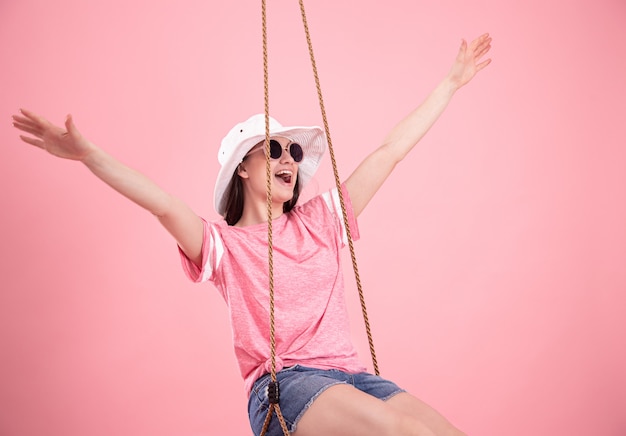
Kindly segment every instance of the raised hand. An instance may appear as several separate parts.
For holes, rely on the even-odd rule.
[[[20,111],[21,115],[13,115],[13,122],[14,127],[33,136],[20,135],[20,138],[25,142],[45,150],[54,155],[62,158],[81,161],[95,148],[92,144],[83,137],[74,125],[71,115],[67,116],[64,129],[53,124],[42,117],[28,110],[22,109]]]
[[[463,40],[456,59],[448,75],[449,79],[453,82],[457,89],[469,82],[477,73],[491,63],[491,59],[487,59],[481,62],[484,55],[490,50],[492,38],[486,33],[471,41],[468,47],[467,41]]]

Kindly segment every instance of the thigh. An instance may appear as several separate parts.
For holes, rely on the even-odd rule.
[[[392,397],[386,401],[388,405],[399,411],[412,417],[426,426],[438,436],[462,436],[463,434],[460,430],[455,427],[442,415],[432,407],[409,393],[403,392]]]
[[[400,435],[431,436],[435,435],[429,428],[399,408],[395,407],[387,401],[382,401],[347,384],[333,386],[325,390],[312,404],[304,414],[298,423],[294,436],[311,436],[316,435],[335,436],[371,436]]]

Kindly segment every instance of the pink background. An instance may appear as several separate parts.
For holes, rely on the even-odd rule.
[[[382,372],[434,406],[470,435],[626,435],[626,296],[626,48],[626,3],[622,0],[425,2],[309,0],[307,10],[340,170],[345,177],[401,117],[420,102],[449,69],[461,38],[471,38],[487,30],[493,35],[492,65],[460,92],[435,128],[400,166],[361,217],[362,239],[356,246]],[[233,356],[225,306],[211,285],[193,285],[184,278],[173,241],[152,217],[105,186],[79,164],[58,160],[19,141],[9,118],[20,107],[30,108],[61,124],[70,111],[82,133],[188,202],[200,214],[213,220],[212,197],[218,143],[231,125],[262,109],[260,1],[0,1],[0,115],[1,250],[0,277],[0,435],[182,435],[249,434],[244,393]],[[284,123],[321,123],[296,0],[269,1],[271,113]],[[351,293],[355,341],[370,364],[355,293]],[[328,158],[306,195],[323,191],[332,184]]]

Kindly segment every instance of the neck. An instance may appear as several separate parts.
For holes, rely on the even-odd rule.
[[[249,204],[245,202],[241,219],[234,225],[238,227],[242,227],[264,223],[268,221],[267,205],[264,203],[259,203]],[[274,203],[272,209],[272,219],[275,220],[283,214],[283,203]]]

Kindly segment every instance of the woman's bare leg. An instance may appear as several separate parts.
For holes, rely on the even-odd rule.
[[[394,396],[387,401],[387,404],[404,413],[413,417],[424,424],[438,436],[464,436],[463,432],[456,428],[443,416],[433,408],[419,399],[410,394],[405,392]]]
[[[322,434],[326,436],[387,436],[442,436],[463,435],[432,408],[408,394],[403,393],[395,396],[387,402],[379,400],[348,385],[336,385],[329,388],[318,397],[303,416],[297,426],[294,436],[316,436]]]

